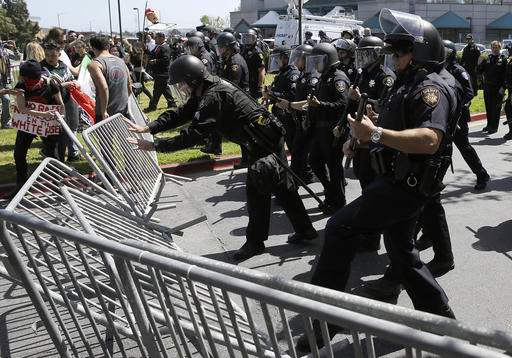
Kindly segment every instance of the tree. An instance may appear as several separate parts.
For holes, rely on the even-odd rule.
[[[222,29],[225,27],[225,22],[224,18],[207,15],[203,15],[202,17],[201,15],[200,22],[204,25],[209,25],[215,27],[213,28]]]
[[[7,16],[7,12],[4,8],[0,7],[0,33],[2,37],[2,40],[6,40],[8,39],[8,35],[15,32],[16,28],[12,22],[12,20]]]
[[[6,15],[14,26],[12,30],[7,32],[8,36],[23,45],[31,41],[40,29],[38,24],[29,20],[29,14],[25,0],[1,0],[2,8],[4,10]]]

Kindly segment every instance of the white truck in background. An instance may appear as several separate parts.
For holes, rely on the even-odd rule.
[[[305,32],[310,31],[313,35],[312,39],[319,43],[320,39],[318,33],[321,30],[325,32],[327,36],[334,40],[341,37],[341,31],[358,29],[362,36],[363,29],[361,25],[362,21],[355,20],[354,16],[348,13],[341,7],[336,7],[330,13],[324,16],[317,16],[306,13],[302,13],[302,39],[305,40]],[[280,15],[277,25],[275,36],[275,46],[284,46],[293,47],[299,45],[299,20],[298,11],[293,0],[288,3],[287,15]]]

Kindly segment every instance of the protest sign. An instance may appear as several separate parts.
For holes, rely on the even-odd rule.
[[[48,119],[27,114],[21,113],[16,105],[14,107],[11,123],[12,128],[42,137],[46,137],[52,135],[58,135],[60,132],[60,126],[57,120],[53,119]],[[28,109],[44,112],[52,111],[56,111],[63,114],[63,108],[59,105],[49,105],[27,101],[26,105]]]

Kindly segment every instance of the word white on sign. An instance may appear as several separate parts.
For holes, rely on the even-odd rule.
[[[11,123],[12,128],[42,137],[46,137],[52,135],[58,135],[60,132],[60,123],[55,119],[49,119],[22,113],[21,113],[16,105],[14,107]],[[63,108],[59,105],[49,105],[27,101],[26,105],[27,109],[44,112],[52,111],[56,112],[63,113]]]

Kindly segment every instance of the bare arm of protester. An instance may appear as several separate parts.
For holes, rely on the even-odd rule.
[[[92,79],[96,89],[96,98],[101,99],[95,103],[100,105],[100,111],[96,113],[103,113],[106,119],[108,117],[107,106],[109,99],[108,85],[103,74],[101,65],[96,61],[92,61],[88,68]]]
[[[16,95],[16,102],[18,109],[20,113],[43,118],[51,119],[55,118],[55,112],[53,111],[38,111],[27,108],[26,101],[23,92],[18,92]]]

